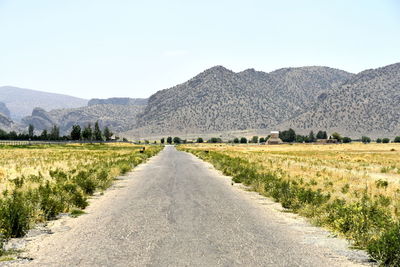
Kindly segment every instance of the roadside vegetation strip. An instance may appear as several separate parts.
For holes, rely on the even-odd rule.
[[[281,146],[283,153],[278,152],[279,148],[271,148],[272,152],[250,146],[242,146],[236,147],[220,145],[216,146],[208,145],[190,145],[178,147],[183,151],[187,151],[212,164],[226,175],[231,176],[234,182],[244,184],[263,195],[270,197],[279,202],[286,208],[303,216],[310,218],[312,222],[318,225],[327,227],[351,240],[355,247],[366,249],[372,258],[384,265],[393,266],[400,266],[400,230],[398,208],[400,207],[398,183],[375,179],[366,176],[362,188],[352,183],[351,179],[345,181],[345,186],[339,186],[343,181],[337,180],[334,175],[332,179],[326,174],[317,176],[307,164],[301,164],[310,174],[302,178],[299,173],[291,172],[291,166],[296,170],[296,165],[291,161],[287,164],[282,164],[281,157],[291,158],[297,150],[308,151],[306,146],[300,147]],[[323,157],[332,152],[332,147],[326,146],[327,151],[321,151],[320,155],[312,147],[313,152],[309,155],[298,158],[297,162],[316,161],[323,166]],[[275,168],[269,168],[270,161],[280,153],[280,166]],[[363,152],[358,151],[357,157],[362,157]],[[334,164],[331,157],[326,164]],[[370,153],[363,147],[365,153],[368,157]],[[331,173],[339,170],[330,168]],[[340,146],[336,146],[335,150],[341,150]],[[377,155],[374,165],[378,160],[380,155]],[[352,147],[347,147],[342,153],[346,151]],[[347,176],[342,172],[343,179]],[[356,178],[356,183],[361,182]],[[308,165],[314,166],[313,162]],[[339,157],[344,156],[340,153]]]
[[[35,223],[53,219],[60,213],[71,212],[78,213],[76,209],[84,209],[88,204],[88,197],[99,191],[107,189],[116,177],[129,171],[134,167],[158,153],[163,148],[159,146],[146,146],[144,151],[142,146],[136,146],[128,144],[83,144],[78,145],[43,145],[24,147],[1,147],[0,170],[1,191],[0,202],[0,242],[12,237],[22,237]]]

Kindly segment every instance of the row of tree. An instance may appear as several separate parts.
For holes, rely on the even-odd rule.
[[[35,134],[35,130],[33,125],[29,125],[28,129],[28,133],[17,133],[14,131],[7,132],[0,129],[0,140],[32,140],[51,141],[72,140],[79,141],[77,140],[94,141],[110,141],[113,135],[110,129],[106,127],[102,130],[100,129],[98,121],[96,122],[93,129],[90,123],[82,129],[80,125],[73,125],[70,134],[62,136],[60,134],[60,128],[55,125],[49,130],[44,130],[38,135]]]
[[[283,142],[294,143],[310,143],[315,142],[319,139],[335,139],[341,143],[350,143],[355,140],[349,137],[344,137],[340,134],[336,132],[332,133],[329,137],[326,131],[319,131],[315,134],[313,130],[307,135],[302,135],[298,134],[292,129],[288,129],[279,133],[279,137]],[[271,136],[263,137],[253,136],[249,141],[246,137],[236,138],[228,141],[228,143],[242,144],[251,143],[263,143],[267,141]],[[160,140],[161,144],[167,143],[170,144],[177,144],[186,143],[187,141],[178,137],[167,137]],[[223,143],[222,139],[218,137],[212,137],[205,142],[210,143]],[[362,136],[361,138],[356,140],[365,143],[371,143],[371,138],[366,136]],[[378,143],[390,143],[391,140],[388,138],[379,138],[375,140]],[[206,141],[200,137],[194,142],[199,143],[203,143]],[[400,135],[392,141],[396,143],[400,143]]]

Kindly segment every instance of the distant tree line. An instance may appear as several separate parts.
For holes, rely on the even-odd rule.
[[[367,144],[372,141],[370,137],[366,136],[362,136],[361,138],[354,140],[350,137],[344,136],[337,132],[335,132],[330,135],[327,134],[327,131],[320,130],[315,134],[313,130],[307,135],[303,135],[297,134],[292,128],[279,132],[279,137],[283,142],[290,143],[311,143],[315,142],[319,139],[334,139],[341,143],[350,143],[354,141],[360,141]],[[270,137],[269,135],[265,137],[253,136],[250,140],[245,137],[235,138],[226,142],[229,143],[239,144],[256,143],[265,143]],[[180,144],[188,142],[186,139],[182,139],[178,137],[167,137],[160,140],[161,144]],[[189,142],[192,143],[225,143],[220,137],[213,137],[205,141],[202,137],[198,137],[197,139]],[[375,140],[378,143],[390,143],[391,140],[388,138],[379,138]],[[400,143],[400,136],[398,136],[392,141],[396,143]]]
[[[73,125],[70,134],[62,136],[60,134],[60,128],[55,125],[49,130],[43,130],[40,135],[35,135],[35,130],[33,125],[31,123],[28,127],[28,133],[17,133],[14,131],[7,132],[1,129],[0,130],[0,140],[16,140],[57,141],[63,141],[72,140],[77,141],[81,140],[88,141],[110,141],[113,135],[110,129],[106,126],[101,130],[98,122],[95,122],[93,129],[90,123],[82,129],[80,125]]]

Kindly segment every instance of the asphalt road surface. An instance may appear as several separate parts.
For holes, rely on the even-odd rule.
[[[147,163],[140,166],[102,196],[97,197],[87,209],[87,213],[77,218],[62,219],[54,222],[53,229],[54,233],[34,238],[29,242],[26,253],[32,260],[14,264],[41,266],[235,266],[354,266],[360,264],[348,258],[353,252],[345,250],[339,253],[335,245],[335,238],[321,240],[312,233],[307,233],[300,224],[293,228],[293,223],[286,223],[277,213],[258,203],[240,190],[233,186],[206,163],[187,153],[177,151],[174,147],[168,146],[161,152]]]

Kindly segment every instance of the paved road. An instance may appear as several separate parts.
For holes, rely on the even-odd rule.
[[[132,173],[118,186],[97,199],[88,208],[88,214],[75,219],[61,220],[55,233],[31,242],[27,253],[35,259],[22,265],[49,266],[148,266],[310,266],[353,266],[352,262],[323,246],[304,241],[304,234],[292,227],[288,227],[271,212],[239,192],[205,163],[189,154],[177,151],[174,147],[169,146],[158,155]]]

